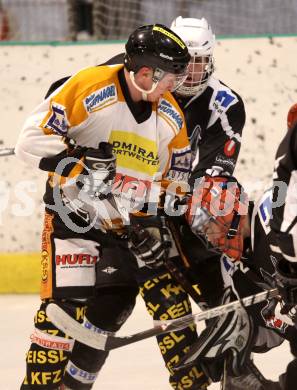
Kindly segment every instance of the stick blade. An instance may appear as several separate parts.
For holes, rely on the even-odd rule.
[[[13,155],[15,154],[14,149],[15,148],[0,148],[0,157],[3,157]]]
[[[87,345],[93,348],[101,350],[105,350],[106,342],[108,336],[104,334],[100,333],[96,333],[91,331],[78,322],[69,315],[61,308],[57,305],[51,302],[46,308],[46,313],[48,317],[55,326],[62,331],[67,335],[82,343]]]

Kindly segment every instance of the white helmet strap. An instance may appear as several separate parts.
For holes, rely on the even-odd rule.
[[[142,93],[143,100],[147,100],[147,95],[155,91],[156,88],[159,82],[160,81],[154,81],[150,90],[145,90],[139,86],[136,82],[135,77],[135,73],[132,71],[129,72],[130,78],[131,80],[133,85],[136,89]]]

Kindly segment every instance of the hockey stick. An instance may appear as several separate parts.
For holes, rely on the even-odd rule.
[[[15,148],[0,148],[0,157],[4,156],[8,156],[13,155],[15,154],[14,149]]]
[[[181,285],[184,290],[197,304],[201,301],[201,297],[199,293],[195,289],[192,284],[188,279],[183,271],[176,265],[172,259],[168,258],[164,262],[166,267],[173,278]],[[189,263],[182,249],[180,242],[181,238],[180,235],[171,219],[167,219],[166,222],[171,233],[181,260],[184,266],[188,268],[190,267]]]
[[[119,336],[107,335],[103,333],[97,333],[84,327],[70,316],[61,308],[57,305],[53,303],[48,304],[45,312],[54,325],[61,330],[67,335],[75,339],[84,344],[96,349],[108,351],[128,345],[148,338],[172,331],[180,330],[194,323],[197,323],[235,310],[240,308],[252,305],[277,296],[279,291],[276,289],[272,289],[241,299],[243,300],[234,301],[224,305],[215,307],[200,313],[187,315],[178,319],[163,321],[155,321],[155,327],[136,333],[126,336]]]

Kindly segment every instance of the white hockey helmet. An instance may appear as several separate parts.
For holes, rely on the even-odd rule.
[[[186,43],[189,52],[191,56],[189,75],[186,81],[177,89],[177,93],[184,96],[193,96],[197,94],[201,94],[207,86],[209,78],[214,70],[213,52],[215,44],[215,37],[209,24],[205,18],[200,19],[194,18],[185,18],[178,16],[172,23],[170,28]],[[198,63],[200,65],[193,66]]]

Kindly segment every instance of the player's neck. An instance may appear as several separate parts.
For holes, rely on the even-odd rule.
[[[124,68],[124,73],[126,82],[128,87],[131,98],[134,102],[139,102],[143,100],[142,93],[134,87],[134,86],[130,78],[130,76],[127,70],[125,69]]]

